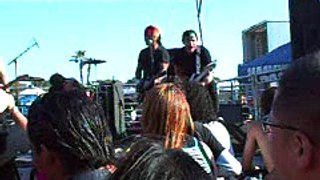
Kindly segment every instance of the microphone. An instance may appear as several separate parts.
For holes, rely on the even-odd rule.
[[[40,48],[38,43],[35,38],[33,38],[34,42],[34,46],[38,46],[36,47]]]
[[[145,40],[147,45],[150,46],[152,45],[153,41],[152,39],[147,39]]]
[[[38,42],[35,42],[34,45],[38,47],[39,48],[40,48]]]

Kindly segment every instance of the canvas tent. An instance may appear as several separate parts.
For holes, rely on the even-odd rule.
[[[287,65],[291,63],[292,59],[291,43],[287,43],[275,49],[266,55],[244,64],[238,66],[238,76],[246,76],[255,73],[262,73],[268,71],[275,70],[273,69],[279,68],[283,65]]]

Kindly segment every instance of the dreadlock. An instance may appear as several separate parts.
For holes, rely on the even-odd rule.
[[[42,145],[46,146],[49,150],[57,153],[63,163],[65,171],[71,174],[73,174],[82,169],[95,169],[104,165],[106,165],[113,155],[111,134],[102,110],[97,104],[89,99],[81,90],[75,89],[76,90],[54,92],[48,93],[33,103],[30,109],[28,117],[29,120],[27,129],[29,137],[35,149],[35,153],[40,153],[41,149],[40,146]]]

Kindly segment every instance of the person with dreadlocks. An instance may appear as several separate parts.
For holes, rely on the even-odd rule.
[[[35,101],[31,106],[29,111],[27,129],[29,138],[33,147],[34,157],[34,164],[37,170],[48,178],[53,180],[68,179],[107,179],[111,173],[105,168],[101,168],[111,163],[113,155],[113,149],[111,133],[105,119],[103,111],[100,106],[90,99],[82,90],[76,88],[65,90],[51,91]]]
[[[144,38],[145,42],[148,47],[141,50],[139,55],[137,67],[136,68],[135,77],[138,81],[138,89],[143,97],[143,92],[150,89],[155,85],[153,84],[158,84],[165,80],[167,74],[167,70],[169,66],[170,57],[168,52],[162,44],[160,30],[156,27],[151,25],[145,28],[144,34]],[[142,96],[141,99],[142,101]]]

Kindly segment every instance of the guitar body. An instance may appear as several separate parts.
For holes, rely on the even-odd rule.
[[[143,99],[145,92],[149,90],[155,85],[155,81],[158,81],[158,83],[162,83],[167,79],[167,75],[166,73],[168,72],[164,71],[160,73],[149,80],[143,80],[139,83],[137,84],[138,100],[141,102]]]
[[[187,94],[195,94],[198,96],[195,98],[193,96],[195,95],[190,95],[192,96],[191,100],[192,98],[196,99],[192,101],[200,100],[203,96],[209,97],[210,99],[210,106],[201,109],[209,108],[213,109],[215,115],[219,110],[219,102],[217,93],[216,89],[216,85],[214,81],[210,82],[209,84],[205,84],[205,85],[202,83],[205,77],[210,73],[212,73],[216,65],[216,62],[211,62],[205,66],[200,74],[196,74],[196,73],[192,74],[190,77],[186,76],[183,75],[183,73],[179,73],[179,69],[176,70],[177,84],[182,83],[183,85],[187,90]],[[194,105],[198,104],[200,103],[194,103]],[[201,91],[202,93],[197,92],[197,91]],[[208,92],[203,92],[206,91]]]
[[[199,82],[203,81],[204,78],[211,72],[213,72],[214,67],[215,69],[216,63],[214,62],[212,62],[210,63],[205,66],[200,74],[193,73],[190,77],[189,80],[191,82]]]

